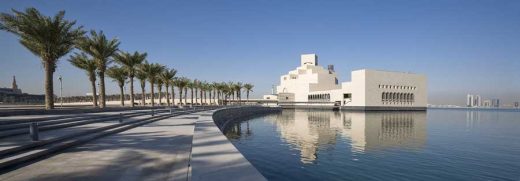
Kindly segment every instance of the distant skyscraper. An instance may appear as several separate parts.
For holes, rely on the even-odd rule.
[[[482,105],[482,101],[480,95],[476,95],[474,98],[474,103],[473,107],[480,107]]]
[[[497,108],[500,107],[500,103],[499,99],[492,99],[492,104],[491,102],[492,106],[493,107]]]
[[[480,107],[484,105],[482,104],[484,104],[481,96],[480,95],[476,95],[468,94],[467,97],[467,104],[466,102],[467,107]]]
[[[473,107],[474,103],[474,95],[468,94],[467,97],[467,107]]]
[[[488,100],[484,100],[482,103],[482,107],[493,107],[491,106],[492,104],[491,100],[487,99]]]

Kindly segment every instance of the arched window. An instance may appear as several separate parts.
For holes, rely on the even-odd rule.
[[[414,102],[415,102],[414,98],[414,94],[412,92],[411,97],[411,101]]]
[[[384,102],[386,100],[386,96],[384,92],[382,94],[382,98],[381,98]]]

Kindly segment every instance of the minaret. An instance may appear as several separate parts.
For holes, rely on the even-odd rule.
[[[22,92],[18,87],[17,83],[16,82],[15,76],[13,76],[12,89],[13,92],[18,94],[22,94]]]
[[[13,90],[17,90],[18,88],[16,81],[16,79],[14,75],[13,77],[12,88]]]

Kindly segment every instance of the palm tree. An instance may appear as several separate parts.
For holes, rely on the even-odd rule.
[[[191,91],[191,96],[190,94],[191,98],[191,104],[193,107],[194,103],[194,89],[196,86],[196,85],[195,81],[190,81],[190,79],[187,85],[187,86]]]
[[[240,82],[238,82],[234,84],[233,87],[233,88],[236,93],[237,99],[239,102],[240,105],[241,103],[241,91],[243,87],[243,84]]]
[[[124,86],[125,82],[128,77],[128,73],[125,68],[115,66],[108,69],[107,68],[106,74],[116,82],[117,82],[120,89],[120,102],[121,106],[124,106]]]
[[[209,103],[211,106],[212,102],[212,98],[213,84],[209,83],[208,82],[207,87],[209,94]]]
[[[218,105],[221,105],[220,99],[221,91],[221,84],[217,82],[214,83],[216,94],[217,100],[216,100]]]
[[[254,91],[252,90],[254,86],[254,85],[247,83],[243,85],[244,90],[245,88],[246,93],[247,101],[249,101],[249,93]]]
[[[65,11],[60,11],[53,17],[42,15],[36,8],[28,8],[23,12],[12,10],[14,14],[0,13],[0,30],[4,30],[10,32],[19,37],[20,43],[35,55],[41,59],[45,73],[45,109],[54,109],[53,75],[56,69],[58,60],[72,50],[77,42],[86,33],[82,30],[82,26],[74,28],[76,21],[64,20]]]
[[[197,103],[198,101],[198,95],[199,85],[199,81],[196,79],[194,79],[193,82],[193,87],[195,90],[194,95],[195,93],[195,104],[199,104]]]
[[[161,65],[156,63],[144,63],[143,66],[143,68],[147,75],[147,77],[150,83],[151,91],[151,101],[152,107],[155,106],[154,103],[154,87],[156,82],[158,78],[158,75],[163,71],[164,67],[164,66]]]
[[[137,67],[146,59],[147,53],[140,53],[136,51],[132,54],[131,54],[127,52],[122,52],[118,54],[114,57],[116,62],[120,64],[123,68],[125,68],[128,74],[129,79],[130,83],[130,99],[131,107],[134,107],[135,96],[134,95],[134,78],[136,75]]]
[[[171,84],[172,82],[171,80],[174,78],[177,72],[178,71],[172,68],[173,69],[165,69],[159,76],[162,81],[165,85],[166,91],[166,98],[168,107],[170,106],[169,89],[168,91],[170,84],[172,87],[172,95],[173,93],[173,85]]]
[[[174,78],[170,80],[170,84],[172,85],[171,90],[172,88],[172,105],[175,106],[175,87],[177,84],[177,77],[172,77]]]
[[[96,63],[98,71],[98,75],[100,80],[100,107],[102,108],[106,107],[105,92],[105,83],[104,78],[107,67],[111,62],[111,58],[116,55],[120,43],[117,39],[113,39],[109,40],[107,38],[102,31],[98,32],[92,30],[90,33],[90,36],[84,38],[78,45],[81,50],[93,57]]]
[[[187,82],[185,82],[184,93],[184,101],[187,106],[187,93],[189,81],[189,79],[184,80]]]
[[[141,63],[143,64],[138,65],[136,70],[137,70],[135,75],[137,79],[139,79],[140,84],[141,88],[141,102],[142,106],[145,106],[146,104],[146,93],[145,91],[146,81],[148,78],[147,73],[145,69],[145,64],[149,64],[146,62]]]
[[[217,97],[218,91],[217,93],[218,87],[218,83],[216,82],[212,82],[211,86],[212,88],[213,93],[213,97],[212,98],[214,103],[217,104],[218,104],[218,100],[214,99]]]
[[[206,93],[207,88],[206,86],[206,82],[204,81],[205,82],[200,82],[201,99],[201,103],[204,104],[205,104],[207,103],[206,96],[207,91]]]
[[[228,82],[230,83],[222,83],[222,91],[224,99],[223,101],[227,106],[228,100],[228,99],[233,92],[232,90],[231,83],[233,82]]]
[[[187,78],[183,77],[176,79],[175,84],[178,88],[180,93],[179,96],[180,101],[180,105],[183,105],[183,99],[182,101],[183,93],[183,92],[188,83]]]
[[[96,76],[95,72],[96,70],[96,65],[93,59],[90,59],[86,54],[82,53],[75,53],[74,55],[70,57],[69,62],[74,66],[80,69],[82,69],[86,72],[89,79],[91,83],[93,102],[93,106],[97,108],[97,101],[96,80]]]
[[[197,86],[200,90],[200,104],[203,105],[203,100],[204,86],[204,82],[200,81],[199,81],[197,85]]]
[[[160,76],[164,70],[162,70],[157,76],[157,80],[156,80],[158,89],[158,93],[159,101],[158,103],[161,107],[162,103],[162,87],[164,83]]]

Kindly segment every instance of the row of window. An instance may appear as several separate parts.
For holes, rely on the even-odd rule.
[[[382,101],[385,102],[397,102],[408,103],[415,102],[415,98],[413,93],[405,93],[387,92],[383,92],[382,95]]]
[[[417,87],[413,86],[407,86],[391,85],[379,85],[379,88],[386,89],[394,89],[409,90],[416,90]]]
[[[311,94],[313,95],[308,95],[308,100],[330,100],[330,94]]]

